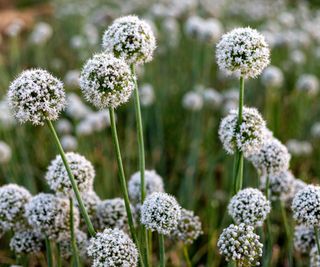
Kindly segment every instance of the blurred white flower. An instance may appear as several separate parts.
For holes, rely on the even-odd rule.
[[[40,45],[45,43],[51,38],[53,34],[53,31],[52,26],[45,22],[40,22],[36,24],[30,36],[30,42],[33,44]]]
[[[0,141],[0,163],[3,164],[8,163],[10,161],[12,154],[12,153],[11,149],[9,145],[2,141]]]
[[[154,103],[155,99],[155,96],[153,86],[150,84],[143,84],[139,89],[140,99],[141,105],[144,106],[150,106]]]
[[[72,118],[76,120],[81,119],[85,117],[92,112],[92,110],[82,102],[81,98],[78,95],[74,93],[71,93],[67,95],[67,101],[68,103],[66,109],[66,113]]]
[[[193,91],[188,91],[183,97],[182,104],[185,109],[193,111],[198,111],[202,109],[203,105],[203,99],[200,93]]]
[[[64,82],[67,87],[70,87],[74,88],[79,87],[80,70],[69,70],[66,74],[64,78]]]
[[[78,145],[77,139],[74,136],[70,135],[65,135],[61,137],[61,144],[64,150],[67,151],[75,151],[77,149]]]
[[[310,74],[304,74],[300,76],[296,84],[296,88],[298,91],[305,92],[309,95],[312,96],[316,95],[319,91],[319,82],[318,78],[314,75]]]
[[[25,25],[25,22],[22,20],[18,18],[17,18],[7,26],[4,31],[6,35],[8,35],[10,37],[15,37],[20,34],[22,30]]]

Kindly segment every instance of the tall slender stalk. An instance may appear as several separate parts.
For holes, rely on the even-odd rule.
[[[285,208],[283,201],[280,200],[281,213],[285,229],[288,253],[288,257],[289,265],[290,267],[293,266],[292,263],[292,254],[291,235],[291,231],[288,223],[287,216]]]
[[[114,110],[113,108],[109,108],[112,135],[113,143],[116,151],[116,155],[119,172],[119,175],[122,192],[124,198],[125,206],[127,214],[129,227],[132,238],[135,244],[137,245],[140,257],[140,262],[141,266],[145,266],[142,255],[141,250],[140,244],[138,242],[136,231],[134,226],[132,212],[131,210],[126,181],[123,165],[122,160],[120,148],[118,138],[117,130],[115,120],[115,115]]]
[[[271,226],[270,217],[269,214],[266,220],[266,224],[265,241],[265,256],[263,257],[264,259],[263,266],[269,267],[272,255],[272,247],[271,230]],[[265,195],[267,200],[270,200],[270,179],[268,174],[266,177]]]
[[[187,267],[192,267],[191,261],[189,256],[188,249],[186,245],[183,245],[183,250],[186,263]]]
[[[46,253],[47,263],[48,267],[53,267],[52,251],[51,247],[51,243],[48,237],[46,237],[45,240],[46,249]]]
[[[162,267],[165,267],[165,251],[164,240],[164,236],[161,234],[159,234],[159,245],[160,261],[160,265],[158,266]]]
[[[70,208],[70,212],[69,217],[70,215],[70,226],[71,242],[72,252],[73,256],[74,264],[75,267],[79,267],[80,265],[79,257],[78,252],[76,240],[75,234],[74,221],[73,203],[73,201],[72,197],[69,198]]]
[[[82,215],[84,219],[88,229],[88,231],[91,236],[95,236],[97,234],[96,233],[93,226],[89,216],[84,205],[79,191],[73,175],[69,165],[66,158],[65,153],[63,149],[57,134],[51,121],[47,119],[47,123],[52,134],[59,151],[60,155],[65,167],[67,172],[75,195]]]
[[[317,227],[314,227],[315,236],[316,238],[316,242],[318,253],[319,256],[320,254],[320,248],[319,235]]]
[[[140,185],[141,205],[142,205],[146,195],[145,174],[145,159],[144,144],[143,129],[141,111],[139,93],[135,72],[135,68],[133,64],[130,65],[132,75],[135,79],[134,101],[135,105],[135,110],[137,129],[138,144],[139,156],[139,165],[140,177],[141,177],[140,181]],[[144,252],[144,257],[145,265],[148,266],[149,264],[149,253],[148,242],[149,244],[147,229],[141,224],[142,239],[141,246]]]
[[[57,267],[62,267],[62,263],[61,252],[61,248],[59,243],[57,243],[57,257],[58,255],[57,260]]]
[[[235,194],[242,189],[243,179],[243,162],[244,164],[243,154],[241,151],[237,150],[235,154],[234,163],[234,194]],[[240,124],[242,123],[242,116],[244,101],[244,78],[242,75],[240,78],[239,99],[238,120],[237,125],[237,129],[235,130],[239,131]]]

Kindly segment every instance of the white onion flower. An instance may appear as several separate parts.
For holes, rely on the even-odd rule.
[[[269,66],[263,71],[262,75],[261,80],[264,86],[265,86],[268,88],[279,88],[283,85],[284,79],[283,73],[278,67],[274,66]]]
[[[15,252],[17,254],[27,254],[40,252],[41,250],[44,246],[44,238],[41,233],[38,232],[34,230],[25,230],[21,231],[22,230],[15,232],[13,236],[10,241],[10,246],[11,250]]]
[[[312,227],[307,226],[303,225],[297,225],[296,227],[295,225],[294,238],[294,245],[295,249],[301,253],[309,253],[310,251],[316,243],[314,228]]]
[[[10,146],[6,143],[2,141],[0,141],[0,164],[4,164],[9,162],[11,158],[12,154],[12,152]]]

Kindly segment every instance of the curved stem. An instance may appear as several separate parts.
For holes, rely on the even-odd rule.
[[[45,238],[46,251],[47,263],[48,267],[53,267],[53,261],[52,256],[51,243],[48,237]]]
[[[183,250],[186,263],[187,267],[192,267],[191,261],[189,256],[188,249],[186,245],[183,245]]]
[[[95,236],[97,234],[96,233],[93,226],[89,216],[84,205],[79,191],[73,175],[69,165],[66,158],[65,153],[63,149],[57,134],[50,120],[47,120],[47,123],[52,134],[59,151],[60,155],[65,167],[67,172],[75,195],[82,215],[84,219],[87,226],[89,232],[91,236]]]
[[[160,261],[160,267],[165,267],[165,251],[164,240],[164,236],[161,234],[159,234],[159,245]]]
[[[122,160],[120,148],[118,138],[117,130],[115,120],[115,115],[114,110],[113,108],[109,108],[112,135],[113,143],[116,151],[116,155],[119,172],[119,175],[122,192],[124,198],[125,206],[127,214],[129,227],[132,239],[137,246],[139,251],[140,256],[140,260],[141,266],[144,266],[143,260],[140,248],[137,237],[136,232],[133,221],[132,211],[131,210],[126,181],[123,165]]]
[[[140,183],[140,193],[141,197],[140,201],[142,205],[146,195],[145,174],[145,159],[144,144],[143,129],[141,111],[139,93],[136,76],[135,73],[135,69],[132,63],[130,67],[135,82],[134,99],[135,106],[135,110],[137,129],[138,144],[139,152],[139,164],[140,178],[141,176]],[[142,240],[141,245],[144,252],[144,257],[145,265],[148,266],[149,264],[149,254],[148,235],[147,230],[142,224],[141,228],[142,236]]]
[[[70,228],[71,240],[72,254],[73,252],[74,266],[76,267],[80,266],[80,264],[78,252],[76,240],[75,234],[74,219],[73,205],[73,201],[72,197],[69,198],[70,208],[70,215],[69,213],[70,219]]]

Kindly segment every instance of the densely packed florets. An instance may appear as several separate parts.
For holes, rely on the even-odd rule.
[[[312,248],[316,243],[314,228],[312,227],[307,226],[303,225],[297,225],[296,227],[295,225],[294,238],[294,245],[295,249],[301,253],[309,253]]]
[[[234,109],[230,111],[228,116],[223,119],[220,124],[219,131],[219,136],[222,143],[224,147],[227,152],[232,154],[237,150],[241,151],[247,156],[251,155],[258,152],[261,148],[263,144],[265,137],[265,132],[266,126],[265,122],[259,113],[255,108],[249,108],[245,107],[243,110],[242,121],[240,125],[238,125],[238,111]]]
[[[108,54],[100,53],[102,54],[97,54],[87,61],[82,70],[80,78],[80,86],[84,95],[86,100],[98,108],[102,109],[105,108],[115,108],[128,101],[134,89],[134,80],[136,79],[132,74],[128,65],[121,59],[116,58],[112,54]]]
[[[109,199],[102,201],[98,204],[96,214],[99,226],[99,229],[111,228],[112,229],[117,228],[127,232],[129,231],[128,219],[124,200],[120,198],[115,198],[113,199]],[[133,210],[132,206],[131,209]]]
[[[26,206],[26,216],[30,225],[51,239],[60,239],[60,238],[70,234],[70,207],[68,199],[60,198],[52,194],[40,193],[32,198]],[[74,227],[77,228],[79,224],[79,213],[77,209],[74,209]]]
[[[240,191],[234,196],[232,198],[228,206],[228,211],[231,217],[232,217],[236,224],[244,223],[255,227],[258,226],[262,226],[264,221],[271,210],[270,203],[262,193],[262,192],[257,189],[251,188],[247,188]]]
[[[255,77],[260,74],[265,67],[269,64],[269,60],[270,52],[267,44],[264,38],[260,33],[253,29],[248,27],[246,28],[237,28],[226,34],[222,36],[221,40],[217,45],[216,56],[218,64],[220,68],[231,72],[235,72],[245,77]]]
[[[0,228],[4,230],[15,229],[20,229],[27,224],[24,216],[25,210],[25,204],[29,202],[32,196],[26,189],[22,187],[15,184],[8,184],[0,187]]]
[[[40,252],[43,247],[44,240],[42,234],[34,230],[25,230],[23,231],[17,231],[13,236],[10,241],[10,246],[11,250],[15,252],[17,254],[24,254],[35,253]]]
[[[310,259],[310,265],[308,266],[313,267],[320,267],[320,257],[317,246],[315,245],[311,250],[309,255]]]
[[[157,174],[155,170],[145,170],[145,179],[146,197],[154,192],[164,192],[164,187],[163,180],[161,176]],[[141,182],[141,177],[140,172],[135,172],[131,177],[128,184],[128,190],[131,201],[136,204],[140,202],[141,198],[141,185],[140,180]]]
[[[296,221],[301,224],[304,224],[308,226],[320,226],[320,186],[309,185],[301,190],[294,196],[292,204],[293,216]]]
[[[79,230],[76,230],[75,232],[75,236],[78,252],[80,256],[84,259],[86,258],[87,252],[87,248],[89,240],[88,239],[87,234]],[[72,247],[71,240],[69,236],[64,236],[59,242],[61,256],[66,259],[68,259],[72,257]]]
[[[8,98],[9,105],[14,115],[19,122],[24,123],[28,121],[35,125],[43,125],[46,120],[55,120],[58,118],[59,114],[64,108],[66,103],[64,90],[62,82],[60,81],[45,70],[37,69],[33,69],[31,70],[27,70],[21,73],[19,77],[14,80],[9,87]]]
[[[105,229],[102,233],[98,233],[95,237],[91,238],[90,243],[87,249],[88,255],[93,258],[93,263],[92,267],[114,267],[125,266],[136,267],[138,260],[138,254],[135,245],[128,235],[122,231],[118,229]]]
[[[191,245],[202,233],[202,225],[199,217],[195,215],[193,211],[188,210],[184,209],[181,209],[181,217],[176,228],[172,231],[171,236],[175,239],[179,240],[188,245]]]
[[[152,60],[153,53],[156,47],[156,41],[154,35],[150,26],[146,21],[140,19],[136,16],[124,16],[126,17],[121,17],[115,20],[109,28],[105,32],[103,37],[103,41],[102,45],[106,52],[111,52],[117,57],[123,58],[130,64],[141,64]]]
[[[141,223],[148,229],[152,231],[156,231],[161,234],[168,235],[177,227],[178,222],[181,218],[181,208],[174,197],[169,195],[165,193],[158,192],[154,192],[146,198],[141,208]]]
[[[291,157],[287,149],[281,142],[274,138],[268,138],[264,143],[262,147],[259,152],[250,156],[249,159],[253,164],[261,173],[262,175],[267,174],[267,175],[274,174],[284,171],[288,170],[289,166],[290,159]]]
[[[237,262],[237,265],[243,267],[247,267],[259,265],[259,260],[262,255],[262,249],[263,245],[259,241],[260,237],[253,232],[254,228],[251,226],[247,225],[243,224],[237,225],[231,224],[229,227],[225,228],[220,236],[217,244],[219,249],[220,254],[224,256],[227,261],[233,261]]]
[[[71,152],[66,153],[66,158],[77,185],[80,192],[87,192],[93,190],[93,184],[95,173],[95,171],[90,161],[89,161],[84,157],[78,154]],[[56,192],[64,195],[71,196],[73,195],[73,191],[72,187],[67,171],[60,155],[58,155],[51,163],[49,167],[45,177],[51,189]]]

